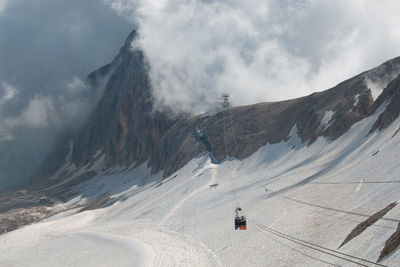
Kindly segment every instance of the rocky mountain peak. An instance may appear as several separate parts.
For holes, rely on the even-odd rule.
[[[89,79],[95,84],[97,77],[107,77],[108,81],[103,95],[87,123],[70,141],[70,147],[57,155],[61,166],[74,166],[73,172],[57,172],[57,177],[74,176],[77,170],[88,167],[103,158],[105,170],[110,167],[137,165],[147,161],[153,172],[163,171],[166,178],[201,153],[212,152],[216,160],[223,160],[227,155],[242,159],[252,154],[267,143],[277,143],[287,140],[292,133],[297,134],[303,143],[312,144],[319,136],[334,140],[341,136],[355,123],[372,114],[386,99],[391,98],[393,104],[389,105],[375,128],[381,129],[387,126],[398,114],[399,78],[393,79],[400,74],[400,57],[386,62],[378,67],[360,74],[339,84],[333,88],[296,99],[231,108],[227,114],[220,112],[202,115],[173,117],[167,112],[154,111],[154,100],[148,73],[149,67],[144,54],[134,43],[138,33],[134,30],[126,40],[125,44],[112,62],[89,75]],[[202,142],[192,136],[195,130],[201,131],[203,138]],[[224,119],[226,127],[226,151],[224,143]],[[374,94],[377,92],[381,95],[375,101]]]
[[[91,162],[97,155],[104,154],[107,166],[112,166],[116,164],[126,165],[134,162],[141,163],[149,158],[159,140],[171,125],[172,122],[165,113],[153,112],[153,100],[148,73],[148,67],[143,54],[141,50],[131,45],[136,36],[136,31],[132,31],[128,38],[110,67],[111,73],[104,94],[86,126],[75,136],[73,143],[72,162],[79,168]]]

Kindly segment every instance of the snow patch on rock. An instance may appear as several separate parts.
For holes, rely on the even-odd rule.
[[[325,111],[324,115],[320,122],[320,126],[319,127],[324,129],[321,130],[324,130],[329,127],[329,126],[332,122],[331,123],[332,118],[335,113],[334,111],[330,110],[329,111]]]
[[[356,106],[357,106],[359,102],[360,94],[358,94],[354,96],[354,101],[351,111],[353,111]]]
[[[371,90],[371,94],[374,101],[376,101],[376,100],[386,87],[388,83],[389,82],[373,82],[372,80],[368,79],[366,79],[366,86]]]

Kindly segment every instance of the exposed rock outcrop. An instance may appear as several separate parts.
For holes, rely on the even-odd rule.
[[[370,131],[373,131],[377,129],[382,130],[388,126],[399,116],[400,112],[400,75],[390,82],[390,83],[379,97],[374,104],[374,110],[376,109],[386,101],[390,101],[390,102],[384,111],[380,116]]]
[[[89,163],[98,151],[104,153],[107,165],[112,166],[118,164],[127,165],[133,162],[139,164],[149,159],[154,152],[156,144],[171,126],[173,122],[165,113],[153,112],[153,104],[148,73],[148,68],[143,54],[139,49],[134,49],[130,46],[136,32],[133,32],[127,40],[113,64],[113,72],[110,77],[104,94],[85,127],[74,137],[73,144],[72,162],[79,168]]]
[[[52,205],[52,202],[46,195],[35,188],[27,188],[19,190],[9,190],[1,192],[0,197],[0,234],[2,234],[16,229],[21,226],[37,222],[44,218],[48,211],[48,207]]]
[[[397,203],[395,202],[388,205],[388,206],[372,215],[366,220],[357,225],[345,239],[339,247],[340,248],[341,247],[359,235],[370,226],[372,225],[380,219],[387,213],[397,205]]]
[[[388,256],[400,246],[400,224],[399,222],[397,229],[385,243],[385,246],[381,252],[381,253],[378,259],[378,262],[382,260],[384,257]]]

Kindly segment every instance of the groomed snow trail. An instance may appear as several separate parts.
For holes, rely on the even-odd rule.
[[[97,232],[108,232],[117,237],[123,236],[132,237],[132,240],[142,248],[146,255],[144,260],[140,266],[217,266],[218,264],[213,254],[200,243],[187,236],[183,235],[179,233],[163,229],[160,229],[159,225],[143,221],[137,221],[135,222],[128,222],[105,227],[104,226],[96,227]]]
[[[204,171],[210,170],[211,172],[211,176],[208,182],[202,186],[192,192],[186,196],[161,220],[159,224],[163,226],[167,223],[170,218],[174,216],[177,212],[185,203],[198,194],[203,191],[209,189],[210,185],[215,184],[216,184],[217,178],[217,165],[210,163],[209,165],[208,163],[206,170]]]
[[[0,250],[5,253],[0,258],[0,266],[130,266],[220,266],[219,261],[215,254],[201,242],[188,235],[171,230],[165,225],[187,201],[208,187],[211,181],[215,181],[215,166],[204,160],[196,172],[188,180],[176,182],[172,180],[164,185],[149,187],[147,191],[151,196],[150,201],[143,205],[135,206],[136,201],[134,196],[131,201],[119,202],[110,207],[97,210],[87,211],[70,216],[59,214],[40,223],[23,228],[0,236]],[[138,214],[147,213],[147,209],[151,209],[177,193],[177,191],[182,190],[196,178],[208,172],[212,174],[209,180],[179,201],[168,207],[168,213],[160,220],[136,219]],[[138,196],[148,198],[145,194]],[[125,206],[137,208],[126,209]]]
[[[87,224],[76,225],[69,220],[61,220],[29,226],[14,232],[9,233],[0,237],[0,248],[2,252],[0,259],[0,266],[124,266],[217,266],[218,264],[211,252],[206,249],[203,245],[179,233],[160,229],[157,224],[139,221],[104,225],[94,222],[99,219],[95,213],[93,220]],[[79,214],[81,216],[91,216],[92,211]]]

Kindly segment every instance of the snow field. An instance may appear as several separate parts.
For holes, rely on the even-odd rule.
[[[65,211],[46,221],[0,236],[1,266],[16,266],[29,264],[34,266],[205,266],[322,266],[330,264],[342,266],[356,266],[353,263],[296,243],[269,233],[264,227],[269,227],[290,236],[328,248],[336,250],[353,228],[373,214],[400,198],[400,135],[393,136],[400,124],[400,118],[384,131],[367,134],[383,108],[374,115],[354,125],[346,134],[334,141],[321,138],[309,146],[300,142],[295,124],[288,141],[273,145],[267,144],[251,156],[241,161],[230,158],[218,165],[211,163],[208,155],[200,155],[174,174],[162,181],[162,173],[151,175],[145,164],[138,167],[98,176],[72,189],[79,197],[63,205],[71,208],[78,202],[86,202],[108,192],[116,200],[109,207],[75,214]],[[375,262],[389,237],[396,230],[400,214],[400,207],[396,206],[381,219],[337,251]],[[248,219],[248,231],[234,231],[233,223],[234,209],[241,206]],[[400,266],[400,254],[397,250],[381,263],[387,266]]]

